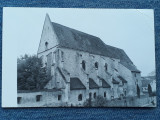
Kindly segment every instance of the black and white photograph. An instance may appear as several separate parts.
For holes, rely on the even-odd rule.
[[[89,9],[67,8],[25,8],[3,8],[3,39],[2,82],[2,107],[157,107],[156,94],[156,80],[155,57],[154,10],[150,9]]]

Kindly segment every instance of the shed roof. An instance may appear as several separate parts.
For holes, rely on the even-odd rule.
[[[118,77],[123,83],[127,83],[127,82],[122,76],[118,76]]]
[[[98,76],[99,79],[102,80],[102,87],[105,88],[110,88],[111,86],[102,78]]]
[[[99,87],[94,81],[92,78],[89,78],[89,89],[98,89]]]
[[[129,70],[138,71],[139,73],[139,70],[135,67],[130,59],[123,50],[118,48],[107,45],[99,38],[95,36],[91,35],[85,33],[59,24],[52,22],[53,27],[59,41],[59,46],[61,47],[78,50],[88,52],[92,54],[95,54],[104,56],[112,58],[120,59],[122,62],[120,63],[129,69]]]
[[[112,81],[113,84],[118,84],[120,83],[113,78]]]
[[[70,90],[77,90],[82,89],[86,89],[86,88],[83,84],[79,78],[75,77],[71,78],[70,79]]]

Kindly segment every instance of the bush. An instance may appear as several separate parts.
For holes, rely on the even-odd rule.
[[[106,106],[107,101],[106,100],[106,99],[99,95],[100,96],[97,96],[95,100],[93,102],[93,106],[96,107],[102,107]]]
[[[92,107],[92,103],[90,98],[86,100],[83,104],[84,107]]]

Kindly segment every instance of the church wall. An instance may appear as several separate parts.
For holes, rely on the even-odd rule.
[[[111,79],[109,79],[109,78],[105,71],[105,63],[109,64],[108,65],[108,69],[107,71],[111,73],[109,74],[113,74],[113,69],[112,71],[110,63],[113,61],[106,57],[100,57],[102,56],[90,54],[86,52],[73,50],[70,49],[60,48],[61,49],[59,50],[64,52],[64,61],[61,66],[69,72],[71,77],[75,77],[75,76],[80,78],[84,84],[86,84],[87,74],[89,74],[89,78],[93,78],[95,82],[99,85],[99,79],[97,79],[97,76],[100,76],[106,80],[107,80],[110,85],[111,83]],[[86,70],[83,70],[82,65],[82,61],[84,60],[86,64]],[[98,62],[98,69],[95,68],[95,62]]]
[[[126,92],[127,90],[126,96],[136,96],[136,83],[134,82],[136,82],[133,78],[131,71],[119,63],[119,72],[122,77],[126,80],[127,80],[127,85],[126,90],[127,88]]]
[[[83,104],[86,100],[86,90],[81,89],[83,90],[78,89],[80,90],[70,90],[69,101],[68,101],[71,106],[83,106]],[[80,101],[79,102],[78,97],[81,93],[82,95],[82,100]]]
[[[140,91],[141,93],[139,94],[143,94],[142,91],[143,91],[142,88],[141,75],[141,74],[136,72],[132,72],[132,77],[134,80],[137,85],[138,83],[139,89],[140,87]]]
[[[55,64],[53,67],[57,66],[61,68],[65,69],[70,73],[70,77],[78,77],[86,87],[85,97],[86,99],[89,98],[89,93],[90,89],[87,93],[88,87],[88,79],[91,78],[100,86],[100,82],[97,76],[99,76],[106,80],[111,86],[113,88],[114,94],[114,98],[118,98],[119,97],[118,90],[118,85],[113,85],[112,80],[112,78],[113,77],[117,75],[118,74],[125,78],[128,81],[127,86],[127,96],[135,96],[136,92],[136,87],[132,84],[136,82],[133,80],[133,76],[130,70],[127,69],[127,68],[120,64],[118,59],[113,59],[106,57],[103,56],[90,54],[86,52],[69,49],[56,47],[57,48],[53,48],[43,53],[38,54],[38,55],[40,58],[43,54],[44,58],[43,61],[46,61],[47,58],[44,56],[46,56],[51,52],[55,52],[56,50],[56,57]],[[74,99],[74,93],[77,95],[81,93],[81,92],[84,94],[81,90],[79,92],[75,91],[77,92],[70,91],[70,100],[73,101],[73,105],[74,104],[75,97]],[[111,88],[108,88],[107,91],[107,99],[111,99],[112,91],[111,93]],[[83,59],[85,62],[85,71],[82,67],[82,63]],[[98,62],[98,69],[96,69],[95,64],[95,62]],[[75,101],[75,104],[79,103],[81,104],[83,100],[81,101]],[[107,70],[106,70],[105,65],[107,62]],[[118,70],[118,73],[115,72],[115,69]],[[55,71],[53,69],[52,73],[53,75]],[[110,74],[109,76],[107,73],[106,75],[106,71]],[[140,76],[139,74],[139,76],[137,75],[138,79]],[[104,88],[103,90],[101,92],[104,92]],[[97,92],[99,93],[101,91]],[[111,76],[110,75],[112,75],[112,77]]]
[[[105,100],[111,100],[111,88],[102,88],[101,90],[101,94],[100,95],[105,98],[107,99]],[[106,97],[104,97],[104,92],[106,92]]]
[[[20,104],[19,102],[18,107],[37,107],[41,106],[41,107],[45,106],[46,108],[46,104],[48,107],[53,107],[53,106],[55,107],[59,105],[60,106],[62,105],[63,101],[63,97],[64,97],[62,93],[62,91],[40,91],[38,92],[27,92],[19,93],[18,92],[17,97],[21,97]],[[38,95],[42,96],[40,97],[40,101],[36,101],[36,96]],[[62,95],[61,98],[61,100],[58,100],[58,95]]]
[[[92,100],[96,99],[94,97],[94,93],[96,93],[96,96],[101,95],[99,93],[99,89],[91,89],[90,88],[89,93],[91,93],[91,100]]]

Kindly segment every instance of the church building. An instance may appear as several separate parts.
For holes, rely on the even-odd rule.
[[[111,99],[119,98],[125,96],[137,96],[137,89],[141,89],[141,73],[122,49],[107,45],[99,38],[95,36],[61,25],[57,23],[52,22],[47,13],[45,20],[41,37],[37,55],[42,59],[43,63],[51,73],[52,79],[46,84],[45,89],[57,89],[62,91],[61,94],[57,95],[57,100],[63,102],[67,102],[68,105],[79,106],[83,105],[84,100],[85,102],[87,98],[95,99],[98,95],[102,96],[108,100],[113,100]]]
[[[141,93],[141,73],[127,55],[123,49],[122,49],[107,45],[99,38],[95,36],[67,27],[51,21],[47,13],[45,20],[38,49],[37,56],[42,59],[43,63],[43,67],[47,67],[47,69],[51,74],[51,80],[44,86],[45,92],[37,93],[38,101],[45,101],[46,104],[49,103],[55,104],[55,106],[83,106],[83,103],[88,99],[94,100],[97,96],[101,96],[108,100],[113,100],[117,98],[132,97],[136,96]]]

